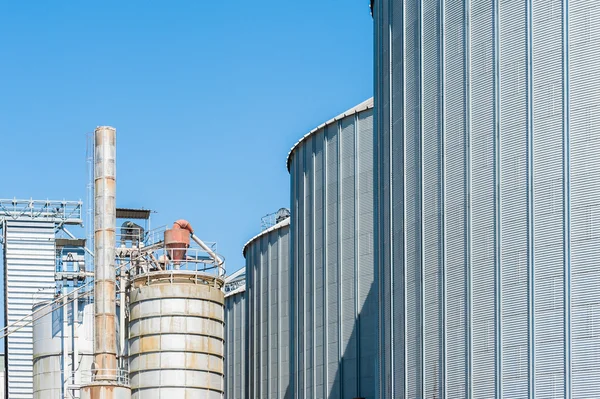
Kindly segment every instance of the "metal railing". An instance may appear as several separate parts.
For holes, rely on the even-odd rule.
[[[96,369],[94,370],[83,370],[79,371],[81,384],[83,385],[98,381],[106,380],[115,381],[120,384],[129,385],[129,374],[128,370],[122,369]]]
[[[82,224],[83,220],[82,209],[84,204],[80,201],[60,201],[24,199],[0,199],[0,219],[39,219],[69,224]]]

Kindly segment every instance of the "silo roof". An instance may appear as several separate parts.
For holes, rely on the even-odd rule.
[[[289,173],[290,169],[291,157],[294,151],[306,140],[311,136],[320,130],[338,121],[354,114],[359,113],[368,109],[373,108],[374,104],[374,99],[372,97],[368,99],[333,118],[318,126],[309,132],[300,139],[291,149],[288,154],[286,164]]]
[[[269,233],[285,226],[289,226],[291,217],[289,217],[284,220],[274,225],[269,228],[264,230],[257,235],[251,238],[243,247],[242,253],[245,258],[246,248],[254,241],[263,236]]]

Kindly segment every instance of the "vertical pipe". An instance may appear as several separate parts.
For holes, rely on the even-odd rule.
[[[126,284],[125,277],[125,268],[122,263],[120,266],[120,282],[119,299],[120,303],[119,314],[119,334],[120,352],[119,356],[120,360],[120,367],[124,367],[125,351],[125,339],[126,325],[125,320],[126,302],[125,288]]]
[[[68,333],[69,332],[68,317],[68,299],[67,290],[63,283],[62,291],[61,294],[63,295],[62,306],[62,319],[63,323],[62,328],[62,371],[61,375],[63,384],[62,391],[62,395],[67,397],[68,388],[70,379],[69,375],[72,365],[68,367],[69,359],[69,341],[71,338]]]
[[[95,188],[94,247],[95,261],[94,274],[95,318],[94,359],[97,371],[95,380],[102,380],[115,381],[117,365],[116,356],[116,309],[115,296],[116,292],[115,269],[116,217],[116,129],[104,126],[95,129],[95,149],[94,170]]]
[[[81,381],[77,377],[78,372],[79,368],[78,337],[79,313],[79,304],[78,291],[73,289],[73,322],[72,324],[73,346],[72,371],[71,382],[73,386],[79,385]],[[79,398],[80,394],[79,390],[73,390],[73,398]]]

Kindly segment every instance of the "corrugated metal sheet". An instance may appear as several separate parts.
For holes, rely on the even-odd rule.
[[[288,399],[292,398],[289,386],[289,357],[290,349],[289,322],[289,231],[290,219],[288,218],[256,236],[245,245],[243,250],[246,260],[246,302],[247,320],[245,324],[247,328],[247,350],[244,356],[247,361],[247,372],[243,378],[247,378],[247,392],[244,397],[253,398],[277,398]]]
[[[372,101],[368,100],[308,134],[291,151],[288,162],[291,175],[292,209],[291,233],[292,331],[292,382],[293,396],[299,398],[332,398],[375,397],[377,382],[377,287],[375,282],[373,240],[373,119]]]
[[[600,397],[600,370],[594,363],[600,356],[600,290],[594,288],[600,283],[600,194],[600,77],[595,71],[600,70],[600,3],[592,0],[386,1],[374,1],[375,41],[376,211],[378,270],[381,280],[381,397],[491,398],[496,397],[585,398]]]
[[[247,330],[248,323],[247,316],[247,302],[245,289],[225,297],[225,397],[229,399],[244,399],[248,398],[248,384],[247,380],[248,360],[248,353]]]
[[[5,302],[6,320],[9,325],[31,314],[33,304],[42,300],[49,300],[53,298],[55,282],[54,278],[55,266],[55,226],[54,222],[18,221],[7,220],[5,234]],[[30,324],[9,335],[6,340],[8,396],[15,399],[28,399],[33,398],[33,346],[32,325]],[[31,315],[24,320],[31,322]]]

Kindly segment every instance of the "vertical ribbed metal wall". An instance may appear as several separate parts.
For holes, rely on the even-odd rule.
[[[600,398],[600,163],[600,1],[589,0],[376,0],[374,6],[375,41],[376,187],[378,269],[381,274],[381,382],[382,398]]]
[[[247,327],[248,325],[246,291],[244,290],[225,296],[225,397],[229,399],[247,399],[247,366],[248,358]]]
[[[288,166],[291,176],[291,214],[292,342],[292,387],[295,398],[376,398],[377,376],[377,308],[378,292],[375,276],[373,242],[373,100],[370,99],[310,132],[292,149],[288,158]]]
[[[257,235],[245,245],[243,251],[246,261],[246,288],[248,339],[247,355],[248,359],[248,398],[288,399],[292,398],[289,388],[289,357],[290,353],[289,290],[289,244],[290,218],[283,221]]]
[[[34,303],[44,300],[52,300],[54,295],[56,258],[55,249],[55,222],[47,222],[6,220],[4,256],[5,266],[5,317],[8,326],[23,319],[28,323],[32,322],[31,314]],[[16,324],[9,330],[13,330],[18,326],[25,325],[11,334],[6,338],[6,344],[8,391],[6,396],[16,399],[33,399],[33,328],[31,324],[21,322]]]

